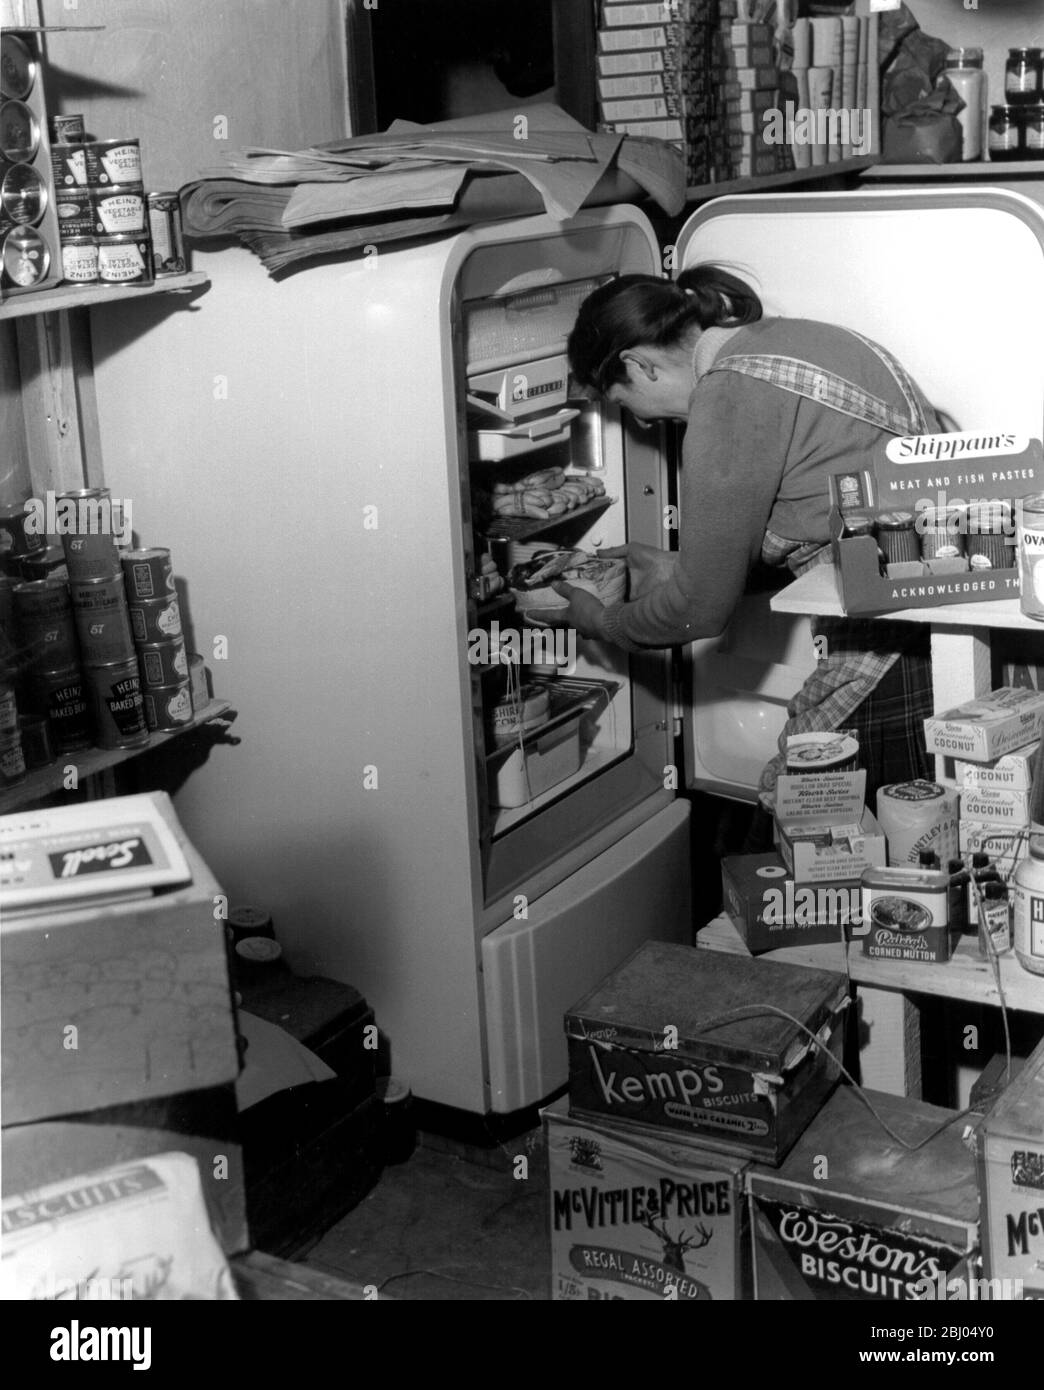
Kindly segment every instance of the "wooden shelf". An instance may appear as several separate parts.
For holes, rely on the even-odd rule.
[[[1044,632],[1044,625],[1022,614],[1018,599],[1010,599],[945,605],[884,612],[876,616],[882,619],[949,627],[993,629],[1002,628],[1039,633]],[[840,601],[835,570],[832,565],[820,565],[789,584],[772,597],[770,605],[772,611],[815,616],[844,616],[844,610]]]
[[[970,161],[966,163],[934,164],[875,164],[864,171],[863,178],[876,180],[899,179],[903,180],[920,179],[1005,178],[1013,174],[1032,175],[1044,179],[1044,160],[1018,160],[1014,161]]]
[[[200,272],[190,272],[182,275],[162,277],[150,285],[134,286],[104,285],[78,285],[60,284],[54,288],[13,296],[0,303],[0,320],[4,320],[120,302],[166,293],[183,293],[208,283],[208,277]]]
[[[866,171],[874,165],[875,156],[859,156],[824,165],[774,174],[699,185],[686,188],[686,202],[701,201],[720,196],[741,193],[753,193],[800,184],[820,181],[838,176]]]
[[[152,733],[147,744],[135,748],[119,749],[90,748],[59,755],[54,763],[30,772],[24,782],[10,788],[0,795],[0,814],[6,814],[62,790],[66,765],[72,763],[77,767],[79,784],[81,788],[85,780],[105,770],[148,752],[219,717],[233,707],[230,701],[212,700],[188,724],[176,731]]]

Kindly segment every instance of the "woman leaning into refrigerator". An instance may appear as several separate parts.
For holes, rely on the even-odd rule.
[[[800,574],[830,559],[828,475],[871,467],[884,437],[940,432],[944,426],[902,366],[883,347],[844,328],[812,320],[763,317],[761,301],[746,283],[716,265],[700,265],[683,272],[675,282],[636,274],[614,279],[584,300],[568,344],[572,374],[584,388],[630,411],[639,421],[674,420],[686,422],[682,454],[679,550],[671,553],[636,544],[601,552],[626,558],[630,575],[630,601],[604,606],[594,596],[561,583],[555,588],[571,602],[559,620],[586,635],[632,650],[670,646],[722,633],[743,593],[750,573],[759,562]],[[930,658],[919,625],[820,618],[814,630],[826,639],[823,658],[791,704],[784,734],[850,728],[858,731],[870,805],[882,784],[930,775],[921,721],[931,714]],[[779,757],[763,773],[760,799],[770,808]]]

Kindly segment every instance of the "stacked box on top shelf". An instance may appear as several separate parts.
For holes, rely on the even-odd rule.
[[[789,145],[769,143],[766,137],[766,116],[780,105],[780,77],[777,68],[772,27],[768,24],[723,20],[715,37],[717,85],[727,159],[724,174],[728,178],[765,176],[792,167]]]

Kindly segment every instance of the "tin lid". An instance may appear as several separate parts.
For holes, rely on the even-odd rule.
[[[236,955],[248,962],[259,964],[271,964],[280,959],[282,955],[282,949],[278,942],[269,937],[261,936],[249,936],[236,943],[235,948]]]
[[[47,577],[39,579],[21,581],[13,585],[13,592],[17,595],[21,593],[29,593],[36,594],[47,591],[68,590],[68,584],[66,579],[59,577]],[[37,559],[48,552],[43,551],[37,553]]]
[[[793,1021],[773,1012],[755,1013],[755,1005],[783,1009],[815,1033],[848,1000],[845,977],[834,972],[731,955],[663,942],[648,942],[565,1014],[566,1033],[575,1039],[604,1038],[611,1027],[615,1044],[651,1052],[661,1051],[667,1025],[678,1028],[678,1049],[689,1055],[776,1074],[787,1070],[809,1045],[807,1034]],[[706,1023],[736,1009],[750,1009],[750,1016],[707,1029]]]
[[[146,547],[148,548],[126,549],[121,552],[122,561],[129,563],[156,558],[170,558],[171,553],[168,548],[160,547]]]
[[[35,285],[46,278],[50,265],[50,253],[45,242],[34,229],[19,225],[9,232],[3,243],[2,261],[4,272],[15,285],[22,287]]]
[[[0,94],[7,98],[23,99],[30,93],[37,75],[37,64],[24,40],[12,33],[4,33],[0,39]]]
[[[983,68],[983,51],[981,47],[956,47],[949,50],[946,55],[946,68],[956,67],[973,68]]]
[[[25,164],[15,164],[7,171],[0,186],[0,204],[5,214],[18,224],[35,224],[44,216],[48,203],[47,185],[37,169]]]
[[[879,530],[901,530],[912,529],[916,523],[913,513],[905,511],[878,513],[877,524]]]
[[[19,100],[9,100],[0,107],[0,154],[11,163],[31,161],[38,151],[40,136],[39,126],[30,108]]]

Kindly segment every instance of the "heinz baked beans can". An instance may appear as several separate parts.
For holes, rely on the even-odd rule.
[[[89,667],[87,671],[88,686],[97,729],[97,742],[100,747],[111,749],[137,747],[147,742],[149,735],[137,658],[129,660]]]
[[[193,707],[189,682],[185,681],[177,685],[148,689],[144,693],[145,711],[149,730],[157,732],[175,731],[190,723],[193,717]]]
[[[128,599],[132,602],[156,600],[175,593],[175,583],[170,549],[155,547],[132,550],[125,550],[120,557],[126,584]]]
[[[141,187],[115,185],[102,190],[94,191],[91,196],[93,211],[92,232],[97,237],[110,237],[122,235],[138,236],[146,231],[146,207],[144,191]]]
[[[170,595],[152,600],[130,602],[130,613],[132,632],[137,643],[145,644],[165,641],[182,636],[182,629],[179,602],[176,596]]]
[[[142,168],[139,142],[137,138],[126,137],[85,143],[87,182],[92,188],[103,188],[115,185],[142,186]]]
[[[118,574],[113,577],[70,581],[74,619],[83,660],[88,666],[105,665],[131,659],[135,654],[122,575]]]
[[[94,721],[88,697],[87,682],[83,672],[77,665],[60,670],[41,672],[34,682],[35,692],[42,708],[48,717],[54,752],[58,756],[92,746],[94,739]]]
[[[151,256],[149,240],[147,234],[139,233],[135,235],[113,235],[97,237],[99,260],[99,278],[102,283],[128,285],[152,284]]]
[[[188,656],[183,638],[176,638],[169,641],[138,645],[138,654],[143,684],[146,689],[179,685],[190,679]]]

